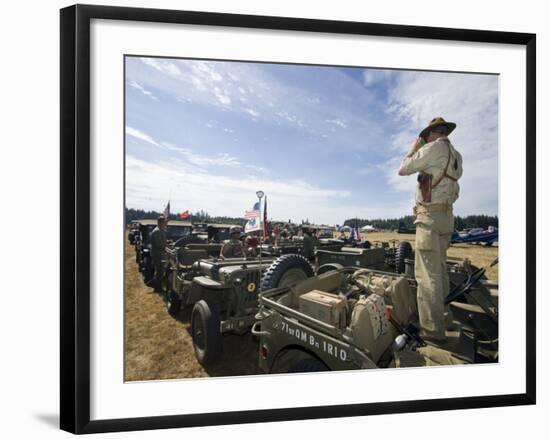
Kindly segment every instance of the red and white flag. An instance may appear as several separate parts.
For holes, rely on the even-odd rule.
[[[189,218],[189,212],[187,209],[186,211],[179,214],[179,216],[181,219],[185,219]]]

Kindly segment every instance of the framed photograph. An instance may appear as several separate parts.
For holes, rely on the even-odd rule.
[[[536,38],[534,34],[198,12],[77,5],[61,9],[61,428],[74,434],[535,404],[535,253]]]

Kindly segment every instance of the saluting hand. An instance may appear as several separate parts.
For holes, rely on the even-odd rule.
[[[412,157],[420,148],[424,144],[424,140],[420,137],[417,137],[413,143],[412,142],[411,148],[408,154],[407,153],[407,157]]]

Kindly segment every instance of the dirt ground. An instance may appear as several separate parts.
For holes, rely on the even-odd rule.
[[[243,336],[226,335],[224,339],[224,353],[217,365],[206,369],[197,362],[194,354],[190,330],[190,313],[185,311],[179,319],[172,318],[168,313],[162,297],[144,284],[135,261],[135,254],[133,248],[127,241],[125,252],[125,381],[134,381],[191,378],[214,376],[239,376],[259,373],[258,366],[258,346],[250,332]],[[498,255],[498,244],[491,247],[469,244],[451,245],[448,255],[456,257],[469,258],[473,264],[480,267],[488,264]],[[363,234],[363,238],[371,241],[409,240],[414,247],[414,235],[375,232]],[[498,265],[488,270],[487,277],[494,281],[498,281]]]

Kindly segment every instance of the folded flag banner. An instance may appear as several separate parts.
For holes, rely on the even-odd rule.
[[[250,218],[248,222],[245,225],[244,232],[246,233],[261,230],[261,224],[259,216],[254,218]]]

